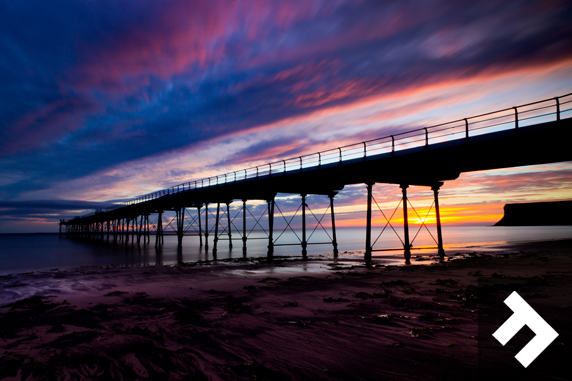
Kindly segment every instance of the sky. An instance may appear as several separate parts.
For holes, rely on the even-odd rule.
[[[572,92],[572,2],[564,1],[340,1],[78,1],[0,1],[0,233],[57,231],[60,220],[186,181],[474,115]],[[572,162],[464,174],[443,186],[440,196],[444,224],[492,224],[501,218],[505,203],[564,200],[572,198]],[[336,197],[339,226],[362,226],[366,199],[365,186],[348,186]],[[393,209],[400,199],[397,185],[375,185],[374,195],[383,208]],[[415,186],[409,190],[412,201],[423,212],[431,204],[431,191]],[[296,199],[282,194],[285,209],[296,210]],[[327,202],[315,196],[314,208],[324,208]]]

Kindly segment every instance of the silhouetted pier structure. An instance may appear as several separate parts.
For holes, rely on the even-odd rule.
[[[276,203],[276,194],[295,194],[301,197],[301,205],[289,222],[285,217],[286,229],[296,232],[289,223],[301,211],[302,223],[300,244],[303,257],[307,257],[307,245],[312,244],[332,244],[334,258],[338,255],[335,223],[334,198],[346,185],[365,184],[367,189],[365,261],[369,266],[373,251],[396,250],[387,248],[374,249],[372,242],[372,205],[376,205],[394,231],[391,221],[378,206],[372,194],[374,183],[397,184],[402,190],[401,204],[404,222],[402,243],[406,262],[410,261],[412,247],[409,233],[408,216],[412,211],[425,223],[408,200],[408,189],[413,186],[428,187],[433,191],[436,220],[436,248],[441,259],[444,255],[438,193],[444,183],[458,178],[461,173],[467,172],[551,163],[572,160],[572,93],[557,97],[367,141],[188,182],[141,196],[120,204],[60,223],[60,234],[71,238],[127,240],[150,243],[151,227],[155,229],[155,245],[162,245],[166,227],[175,231],[181,247],[185,235],[197,235],[200,239],[200,246],[209,247],[209,214],[214,220],[213,254],[216,258],[218,241],[227,238],[232,249],[232,221],[229,204],[238,201],[243,203],[237,215],[242,214],[242,229],[234,228],[241,238],[244,257],[247,252],[247,218],[252,218],[256,225],[266,232],[268,243],[267,257],[273,258],[274,247],[279,245],[274,237],[275,208],[283,215]],[[307,211],[312,213],[319,225],[328,211],[331,215],[331,242],[309,242],[306,225]],[[308,195],[324,195],[329,197],[330,203],[321,219],[315,216],[305,201]],[[247,201],[263,200],[266,204],[267,227],[260,225],[261,217],[254,216],[247,207]],[[175,211],[175,217],[170,220],[164,216],[167,211]],[[209,212],[209,205],[216,205],[216,214]],[[148,220],[151,215],[157,215],[156,222]]]

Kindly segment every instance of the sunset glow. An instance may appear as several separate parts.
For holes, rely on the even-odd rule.
[[[175,0],[141,5],[139,1],[109,2],[64,1],[56,7],[48,3],[2,2],[0,6],[1,97],[0,186],[0,232],[56,231],[59,218],[68,218],[182,182],[371,139],[572,92],[572,5],[566,1],[524,1],[514,4],[500,2],[470,6],[446,1],[424,6],[416,2],[341,1],[193,2]],[[502,216],[505,203],[565,200],[572,197],[572,163],[561,163],[463,174],[457,180],[447,182],[440,191],[442,224],[495,224]],[[364,226],[365,186],[348,186],[336,198],[339,227]],[[411,210],[410,223],[419,226],[433,200],[430,188],[412,187],[409,196],[421,219]],[[373,193],[384,212],[394,210],[401,196],[397,185],[377,184]],[[373,224],[384,226],[385,220],[378,211]],[[283,201],[287,212],[295,211],[294,201]],[[403,216],[399,210],[391,223],[403,224]],[[317,200],[313,208],[325,210],[326,200]],[[435,225],[434,211],[429,214],[426,224]]]

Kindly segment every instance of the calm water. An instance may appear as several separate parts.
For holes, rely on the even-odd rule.
[[[151,237],[151,244],[120,243],[116,244],[104,242],[92,243],[64,238],[60,239],[57,234],[0,234],[0,274],[4,274],[53,269],[68,269],[83,266],[132,266],[165,265],[202,260],[212,259],[212,236],[208,253],[199,247],[199,238],[194,236],[184,237],[182,252],[177,250],[177,240],[175,236],[165,236],[164,246],[158,249],[154,247],[154,236]],[[456,226],[446,226],[443,233],[446,250],[482,245],[572,238],[572,226],[530,227]],[[365,229],[338,229],[338,240],[340,253],[344,256],[353,255],[344,251],[362,251],[365,245]],[[301,255],[300,247],[298,238],[292,233],[285,232],[276,242],[275,255]],[[234,248],[229,251],[228,240],[220,240],[217,259],[238,258],[242,257],[242,240],[233,240]],[[374,249],[398,248],[402,245],[394,232],[388,228],[374,245]],[[248,243],[248,257],[266,256],[267,239],[250,239]],[[413,247],[436,246],[431,237],[424,228],[413,242]],[[332,245],[308,245],[309,255],[332,254]],[[308,242],[328,242],[329,238],[325,233],[316,231]],[[264,238],[264,233],[253,232],[249,238]],[[435,252],[435,250],[413,251],[413,255]],[[377,237],[382,229],[373,229],[372,240]],[[374,256],[383,256],[391,252],[375,252]],[[418,228],[412,227],[411,238],[415,236]],[[437,233],[431,231],[435,239]],[[397,232],[401,234],[401,230],[397,227]],[[237,234],[234,238],[240,238]]]

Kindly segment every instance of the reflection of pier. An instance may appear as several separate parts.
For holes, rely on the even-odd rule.
[[[247,221],[253,221],[255,228],[265,232],[268,243],[268,257],[272,258],[275,246],[280,246],[279,237],[287,230],[294,232],[299,241],[304,258],[309,244],[332,244],[334,256],[338,255],[335,224],[334,198],[347,184],[367,184],[367,205],[365,263],[370,264],[372,252],[386,249],[375,250],[371,235],[372,207],[376,205],[386,222],[385,226],[398,233],[390,222],[401,205],[404,223],[403,235],[398,234],[404,250],[405,260],[409,263],[414,238],[410,239],[408,217],[415,215],[423,222],[419,229],[427,226],[408,199],[407,191],[412,186],[430,187],[434,193],[433,206],[436,217],[436,238],[432,235],[441,259],[444,255],[440,220],[438,191],[445,181],[454,180],[463,172],[522,166],[572,160],[572,150],[569,145],[572,134],[572,93],[563,96],[355,144],[185,183],[139,197],[103,210],[60,223],[60,234],[77,238],[125,240],[150,242],[151,231],[155,231],[155,245],[161,245],[165,234],[176,234],[181,247],[184,235],[199,235],[201,246],[209,247],[209,236],[213,234],[212,251],[216,257],[218,241],[227,239],[231,248],[233,240],[242,240],[242,252],[246,255],[249,236]],[[387,216],[374,199],[372,192],[375,183],[399,184],[403,197],[391,216]],[[280,209],[275,196],[280,193],[301,195],[300,206],[289,220]],[[306,202],[308,195],[322,195],[329,197],[329,205],[322,217],[315,215]],[[266,210],[259,216],[252,213],[246,202],[256,200],[266,203]],[[323,228],[331,241],[325,242],[311,242],[311,236],[318,227]],[[282,216],[287,224],[285,230],[275,236],[274,218]],[[301,217],[301,231],[297,232],[292,223],[298,212]],[[329,211],[330,232],[323,226],[322,221]],[[316,224],[314,229],[308,237],[307,218]],[[242,202],[239,208],[231,212],[230,204],[236,200]],[[171,218],[165,216],[169,210],[176,215]],[[243,222],[238,226],[234,223],[237,218]]]

